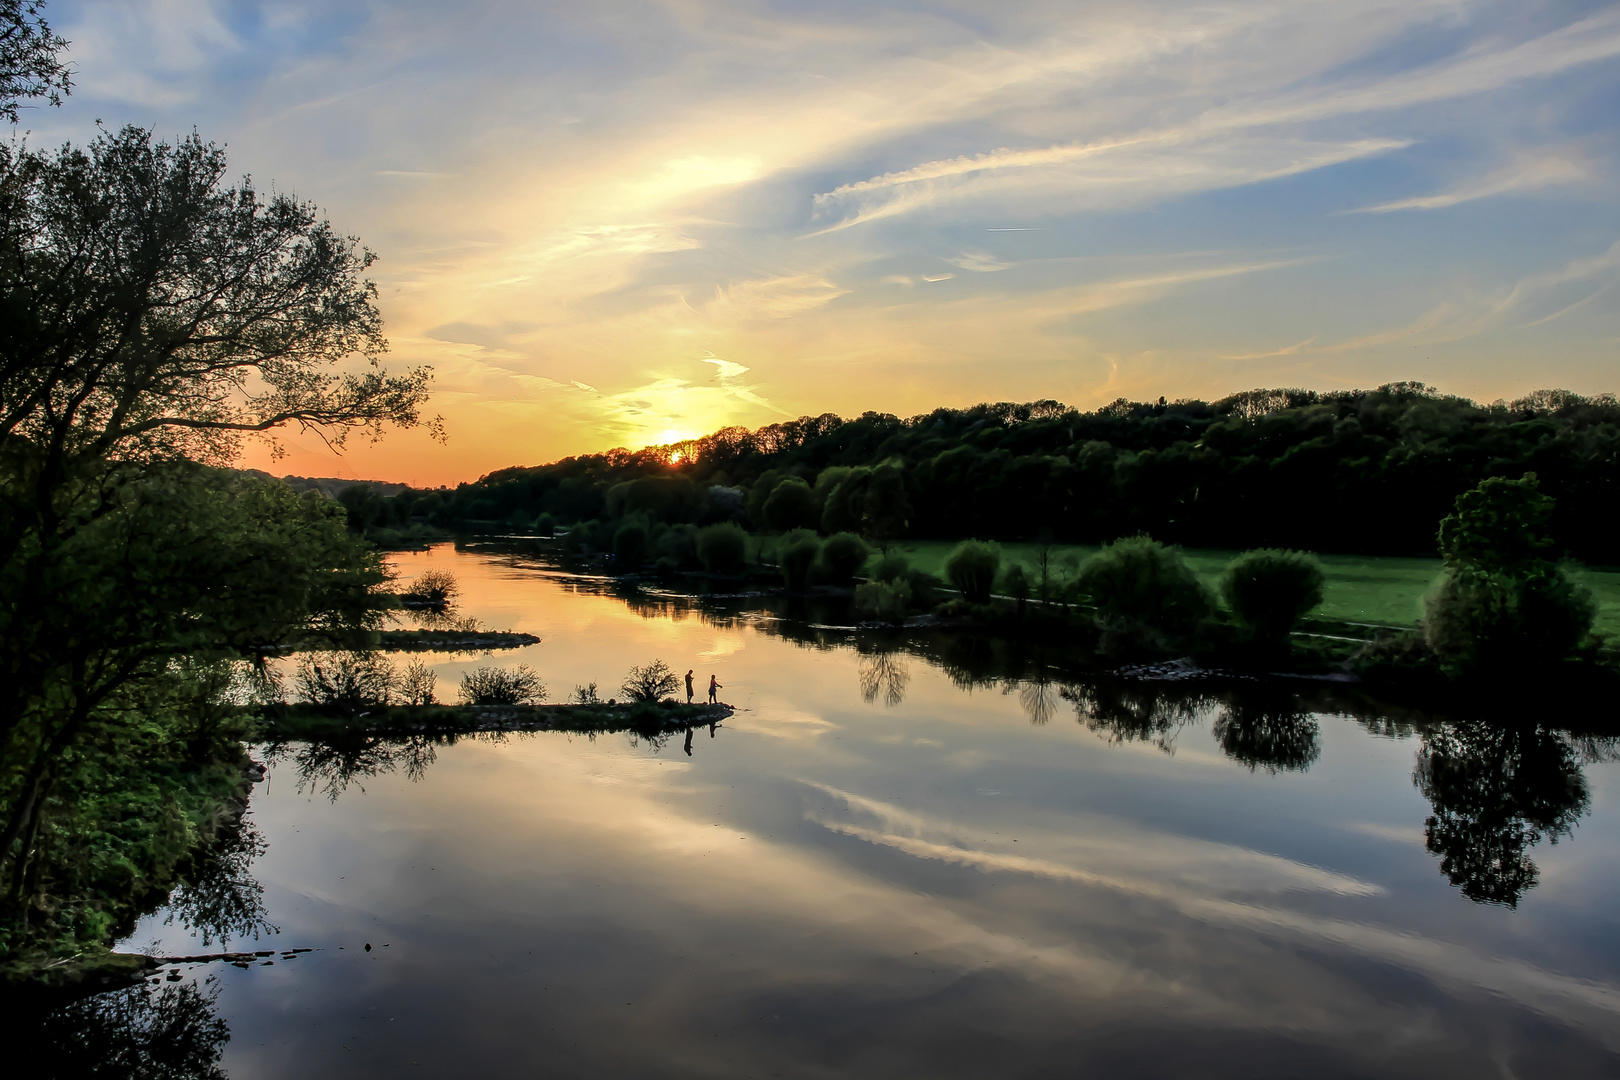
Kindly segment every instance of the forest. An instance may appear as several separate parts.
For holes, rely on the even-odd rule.
[[[405,492],[387,499],[360,489],[347,497],[352,517],[371,526],[423,521],[445,526],[541,527],[639,514],[653,522],[702,524],[733,520],[755,530],[854,531],[878,542],[901,538],[962,538],[1099,543],[1138,534],[1189,547],[1236,549],[1271,547],[1379,555],[1433,554],[1437,524],[1459,495],[1491,477],[1518,478],[1533,471],[1556,504],[1550,528],[1562,554],[1595,564],[1620,563],[1620,521],[1611,495],[1620,479],[1620,403],[1611,395],[1588,397],[1554,389],[1487,406],[1410,381],[1354,391],[1253,390],[1214,401],[1115,402],[1088,414],[1052,401],[942,409],[907,419],[871,411],[849,421],[827,413],[748,431],[737,427],[671,445],[571,457],[544,466],[507,468],[452,489]]]

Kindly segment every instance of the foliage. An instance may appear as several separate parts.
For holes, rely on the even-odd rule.
[[[735,574],[741,571],[746,561],[748,537],[745,531],[733,523],[726,522],[707,526],[699,531],[697,539],[697,554],[705,569],[712,573],[723,574]]]
[[[228,1075],[220,1063],[230,1035],[228,1024],[215,1010],[218,985],[207,988],[191,981],[154,986],[143,981],[135,986],[81,998],[43,1015],[34,1026],[33,1044],[42,1061],[49,1061],[51,1075],[84,1077],[110,1075],[169,1080],[225,1080]]]
[[[352,710],[389,704],[396,684],[396,674],[390,662],[381,654],[366,652],[300,654],[297,663],[295,678],[302,700],[314,704]]]
[[[985,604],[989,602],[1001,560],[1000,552],[995,546],[975,540],[967,540],[958,545],[945,561],[946,580],[962,594],[963,599],[970,604]]]
[[[1306,771],[1321,755],[1319,723],[1309,713],[1301,711],[1291,694],[1268,695],[1270,700],[1253,701],[1241,696],[1227,705],[1213,725],[1212,733],[1224,753],[1253,771],[1260,770],[1273,774],[1283,771]]]
[[[574,700],[576,704],[587,705],[601,705],[603,700],[599,697],[597,683],[592,682],[585,686],[576,686],[574,690]]]
[[[1228,607],[1255,640],[1274,646],[1285,643],[1297,622],[1321,604],[1326,582],[1325,572],[1314,557],[1300,552],[1272,549],[1260,549],[1245,553],[1229,564],[1220,584],[1221,594]]]
[[[53,31],[41,16],[44,5],[42,0],[0,0],[0,117],[14,124],[19,123],[19,99],[44,97],[51,105],[58,105],[71,88],[70,68],[59,60],[59,54],[70,44]]]
[[[908,579],[912,572],[910,561],[906,555],[897,550],[891,550],[882,557],[873,569],[872,580],[879,582],[894,582]]]
[[[407,705],[431,705],[436,703],[437,678],[431,668],[424,662],[419,659],[411,659],[403,670],[398,673],[394,686],[394,692],[400,702]]]
[[[648,532],[644,524],[639,521],[629,521],[620,526],[613,536],[613,549],[616,571],[621,572],[630,572],[636,570],[646,560],[648,549]]]
[[[826,584],[845,587],[853,583],[855,576],[867,561],[871,551],[860,538],[850,533],[838,533],[828,538],[821,546],[816,568],[817,577]]]
[[[1532,473],[1517,481],[1493,477],[1457,498],[1455,512],[1440,523],[1439,542],[1446,569],[1425,601],[1424,631],[1427,643],[1450,675],[1544,667],[1570,657],[1588,636],[1597,610],[1590,592],[1572,581],[1565,570],[1547,557],[1554,545],[1547,528],[1554,512],[1554,501],[1540,493],[1537,477]]]
[[[1022,614],[1031,591],[1028,574],[1020,564],[1011,564],[1002,575],[1002,591],[1016,602],[1018,612]]]
[[[655,660],[645,665],[631,668],[620,688],[631,700],[641,702],[654,702],[674,696],[680,685],[679,679],[663,660]]]
[[[1178,550],[1145,537],[1131,537],[1111,543],[1082,567],[1078,585],[1095,607],[1097,626],[1104,631],[1105,651],[1166,650],[1183,646],[1213,609],[1210,591],[1184,561]]]
[[[790,477],[775,485],[763,505],[764,522],[771,530],[781,532],[802,528],[815,529],[819,519],[815,497],[809,485],[799,477]]]
[[[785,586],[793,590],[803,590],[809,585],[811,574],[817,563],[822,551],[822,543],[811,530],[793,530],[783,537],[778,549],[777,560],[782,572]]]
[[[548,693],[538,674],[528,665],[520,664],[511,668],[481,667],[462,675],[458,692],[458,701],[468,705],[524,705],[544,701]]]
[[[439,568],[429,568],[418,575],[406,597],[431,608],[442,609],[451,605],[460,592],[459,582],[451,571]]]
[[[895,621],[903,619],[913,598],[913,590],[909,581],[902,579],[893,581],[875,581],[863,582],[855,588],[854,604],[857,611],[873,618]]]

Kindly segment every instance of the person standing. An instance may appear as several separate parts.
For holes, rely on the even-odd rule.
[[[694,696],[694,669],[689,669],[685,676],[685,682],[688,704],[692,703]]]
[[[717,691],[722,688],[722,684],[719,684],[715,675],[711,674],[711,679],[708,692],[708,699],[710,704],[717,704]]]

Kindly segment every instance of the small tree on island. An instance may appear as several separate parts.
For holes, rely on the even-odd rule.
[[[1315,557],[1301,552],[1269,549],[1245,552],[1227,567],[1220,584],[1222,598],[1255,644],[1270,649],[1282,649],[1297,622],[1322,602],[1327,577]]]
[[[465,705],[526,705],[545,701],[547,690],[537,673],[529,665],[520,664],[513,668],[482,667],[463,674],[458,691],[459,700]]]
[[[1184,646],[1214,607],[1210,591],[1183,559],[1179,551],[1142,535],[1115,541],[1090,560],[1081,571],[1078,586],[1096,607],[1096,623],[1103,632],[1102,646],[1105,652],[1170,650]]]
[[[679,679],[663,660],[654,660],[648,664],[632,668],[621,685],[621,691],[635,702],[655,702],[674,696],[679,686]]]
[[[947,558],[945,565],[946,578],[952,586],[959,590],[966,601],[975,604],[984,604],[989,602],[1001,561],[1000,551],[994,546],[975,540],[967,540],[958,545]]]

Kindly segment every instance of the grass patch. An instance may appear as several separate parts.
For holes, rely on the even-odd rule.
[[[1402,627],[1415,627],[1421,615],[1421,600],[1441,571],[1440,558],[1321,555],[1320,560],[1328,576],[1322,605],[1313,615],[1326,620],[1373,623]],[[1574,576],[1593,591],[1599,603],[1596,632],[1620,639],[1620,570],[1583,568]],[[944,561],[958,541],[924,540],[892,545],[907,555],[915,568],[944,578]],[[1213,588],[1227,565],[1240,552],[1205,549],[1184,549],[1188,564]],[[1053,545],[1054,576],[1071,580],[1074,572],[1062,560],[1081,564],[1101,549],[1094,545]],[[1002,543],[1003,557],[1031,569],[1040,546],[1033,543]],[[875,553],[866,568],[870,571],[881,556]]]

